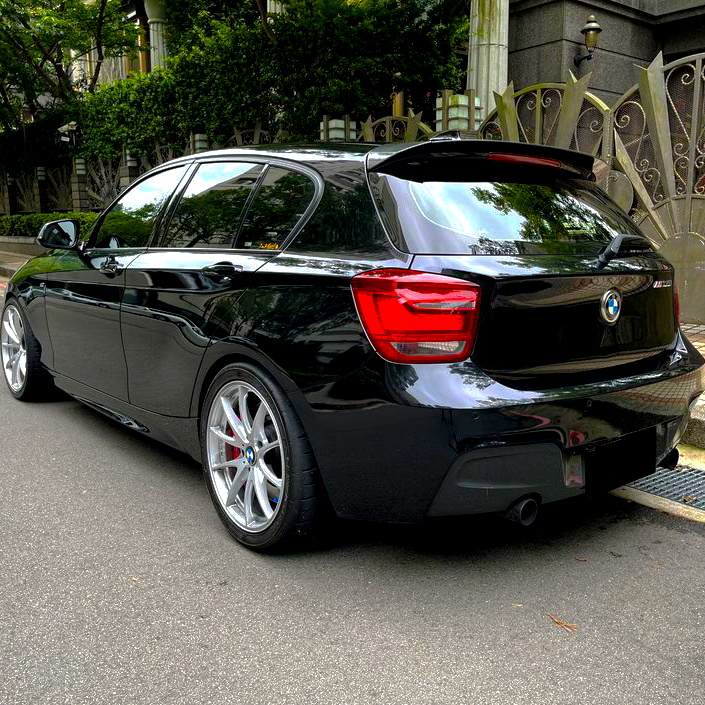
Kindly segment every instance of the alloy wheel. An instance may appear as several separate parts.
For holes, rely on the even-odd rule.
[[[4,312],[0,329],[0,340],[3,371],[8,384],[12,391],[16,393],[22,389],[25,383],[27,368],[27,356],[24,327],[19,310],[13,305],[8,305]]]
[[[226,384],[214,398],[209,412],[207,431],[207,452],[208,468],[217,499],[226,513],[241,529],[252,533],[261,532],[271,525],[281,507],[285,476],[282,439],[275,416],[261,393],[248,383],[237,381]]]

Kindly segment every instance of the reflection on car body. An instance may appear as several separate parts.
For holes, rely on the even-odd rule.
[[[149,435],[200,459],[216,510],[231,534],[251,549],[273,550],[317,535],[329,505],[337,516],[416,523],[430,516],[499,511],[524,524],[534,520],[539,505],[619,485],[673,461],[691,407],[703,389],[703,359],[680,333],[672,267],[592,181],[592,157],[538,145],[455,140],[411,144],[244,148],[185,156],[145,174],[110,206],[81,243],[76,221],[45,225],[39,238],[50,250],[16,273],[8,288],[1,328],[4,376],[13,395],[21,399],[41,396],[48,380],[126,427]]]

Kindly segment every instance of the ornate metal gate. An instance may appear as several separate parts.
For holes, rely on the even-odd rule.
[[[660,53],[648,68],[637,67],[638,81],[611,109],[587,91],[590,74],[578,81],[571,75],[567,84],[538,84],[515,93],[511,84],[503,95],[495,94],[497,109],[487,117],[477,132],[480,137],[535,142],[571,148],[594,154],[606,163],[600,178],[604,188],[613,195],[648,237],[675,264],[681,295],[681,315],[684,322],[705,323],[705,54],[694,55],[664,66]]]

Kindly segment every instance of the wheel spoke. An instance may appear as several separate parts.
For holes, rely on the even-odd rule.
[[[228,468],[239,468],[245,463],[244,459],[242,457],[211,465],[211,470],[222,470]]]
[[[279,448],[280,444],[279,440],[266,443],[261,447],[259,449],[259,453],[260,457],[264,456],[267,452],[275,448]]]
[[[246,438],[250,436],[252,432],[252,425],[249,418],[249,413],[247,407],[247,400],[248,392],[244,386],[240,386],[238,390],[238,407],[240,418],[246,434]]]
[[[230,506],[234,504],[240,490],[248,479],[251,473],[251,467],[247,465],[243,465],[238,469],[228,490],[228,493],[226,501],[226,506]]]
[[[26,353],[22,352],[19,357],[18,364],[23,381],[26,374]]]
[[[264,403],[261,402],[253,420],[252,427],[252,436],[257,440],[263,443],[267,442],[264,423],[267,415],[267,409]]]
[[[256,496],[263,513],[267,519],[271,517],[273,513],[273,510],[270,503],[264,476],[259,467],[255,467],[252,476]]]
[[[243,499],[245,518],[245,526],[251,526],[253,519],[252,505],[254,497],[253,489],[254,487],[251,476],[248,476],[248,481],[245,488],[244,499]]]
[[[242,447],[246,447],[248,444],[248,435],[243,424],[237,416],[234,411],[230,401],[223,396],[221,396],[220,401],[228,422],[228,423],[242,445]]]
[[[11,324],[19,340],[19,344],[22,345],[24,341],[24,332],[23,325],[22,321],[17,312],[13,307],[10,311]]]
[[[10,316],[8,316],[3,324],[3,326],[7,334],[14,344],[21,345],[20,339],[14,327],[11,323]]]
[[[12,365],[11,374],[11,385],[16,388],[19,384],[19,374],[18,376],[19,369],[19,365],[16,360]]]
[[[262,474],[267,480],[269,483],[278,488],[281,488],[282,484],[282,480],[275,475],[271,470],[264,462],[260,457],[257,463],[257,467]]]
[[[230,436],[222,431],[217,427],[214,426],[209,429],[211,433],[226,443],[242,450],[244,450],[245,446],[236,436]]]
[[[5,364],[5,368],[9,370],[10,369],[12,368],[20,353],[20,351],[16,351],[16,352],[9,356]]]

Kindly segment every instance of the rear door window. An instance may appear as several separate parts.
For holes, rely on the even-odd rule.
[[[590,181],[558,179],[544,182],[412,181],[389,175],[371,174],[373,191],[384,221],[397,246],[409,252],[432,254],[592,254],[598,252],[618,234],[642,236],[637,226]]]
[[[237,162],[202,163],[182,195],[168,228],[157,246],[179,248],[231,248],[235,240],[244,208],[264,167],[257,164]]]
[[[240,249],[255,249],[278,250],[306,211],[315,196],[315,185],[311,178],[299,172],[276,166],[269,166],[245,218],[236,246]]]

